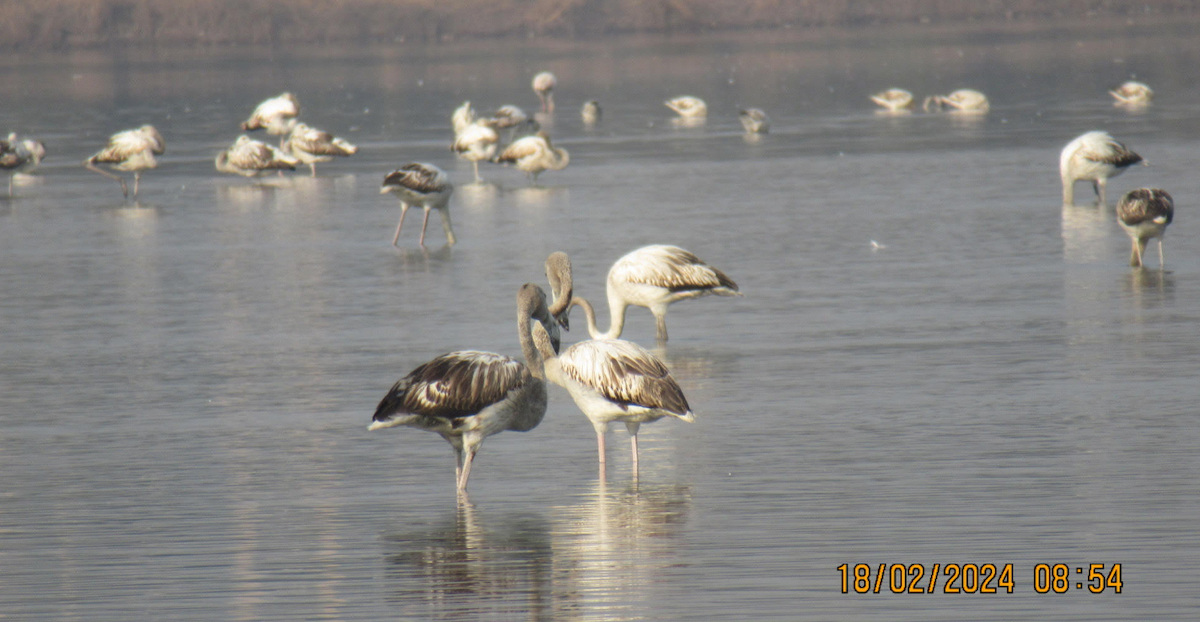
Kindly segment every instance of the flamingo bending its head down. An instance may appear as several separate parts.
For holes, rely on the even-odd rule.
[[[311,176],[316,177],[315,163],[332,161],[334,157],[347,157],[356,153],[359,149],[353,144],[328,132],[313,128],[303,123],[297,123],[293,128],[287,140],[285,150],[301,162],[309,165],[311,170]]]
[[[447,174],[437,166],[425,163],[410,163],[385,176],[380,194],[395,193],[401,202],[402,213],[393,240],[393,246],[397,244],[406,213],[411,206],[419,205],[425,210],[419,244],[424,248],[424,238],[430,212],[434,208],[440,212],[448,243],[452,245],[457,242],[452,230],[448,206],[454,187],[450,182]]]
[[[543,130],[534,135],[522,138],[509,145],[495,160],[500,163],[511,164],[530,175],[531,185],[536,185],[538,175],[547,170],[563,170],[569,163],[570,159],[569,152],[565,149],[553,147],[549,134]]]
[[[1163,245],[1163,238],[1166,228],[1173,221],[1174,209],[1173,199],[1166,191],[1159,189],[1142,188],[1130,191],[1119,200],[1116,210],[1119,223],[1132,239],[1132,250],[1130,261],[1132,267],[1143,267],[1143,253],[1148,240],[1157,238],[1160,258],[1160,269],[1164,266]]]
[[[158,166],[155,156],[165,154],[165,140],[152,125],[145,125],[136,129],[123,131],[111,136],[106,147],[83,162],[84,166],[90,170],[119,181],[124,195],[128,199],[128,189],[125,180],[120,176],[96,167],[96,164],[107,164],[116,170],[133,172],[135,181],[134,188],[134,198],[138,197],[141,172]]]
[[[17,173],[33,169],[38,166],[47,153],[44,144],[37,140],[20,138],[14,133],[10,133],[7,139],[0,139],[0,169],[10,171],[9,190],[9,197],[13,196],[13,179]]]
[[[1100,205],[1106,206],[1106,185],[1108,179],[1119,175],[1131,166],[1140,162],[1146,164],[1142,157],[1103,131],[1092,131],[1079,136],[1067,144],[1061,152],[1060,161],[1060,173],[1063,189],[1063,205],[1074,205],[1074,185],[1076,181],[1091,181]]]
[[[554,74],[548,71],[544,71],[535,75],[532,81],[532,88],[538,96],[541,102],[541,108],[544,113],[554,113],[553,89],[557,86],[557,80]]]
[[[214,162],[216,170],[248,177],[254,177],[271,170],[293,170],[301,162],[296,158],[275,147],[242,135],[235,142],[232,146],[217,155]]]

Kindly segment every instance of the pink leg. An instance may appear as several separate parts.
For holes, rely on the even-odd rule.
[[[395,233],[393,241],[393,245],[396,247],[402,227],[406,213],[409,209],[409,205],[407,203],[401,202],[402,209],[401,216]]]
[[[429,206],[424,206],[424,214],[422,228],[419,243],[420,247],[424,247],[424,239],[426,231],[427,224],[431,209]]]
[[[633,476],[637,478],[639,469],[638,450],[638,441],[636,433],[631,435],[632,457],[632,468]]]
[[[315,165],[315,161],[314,163],[310,163],[311,173],[311,177],[316,177]]]
[[[460,480],[458,484],[458,490],[462,492],[466,492],[468,482],[472,464],[475,453],[475,449],[467,448]]]

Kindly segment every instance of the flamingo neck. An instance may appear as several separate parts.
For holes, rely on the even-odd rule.
[[[518,309],[517,324],[519,339],[526,364],[532,375],[541,380],[545,380],[544,358],[535,345],[531,330],[531,324],[533,320],[531,309],[524,305]]]
[[[623,301],[619,301],[614,306],[614,299],[610,296],[609,300],[610,320],[611,324],[608,331],[601,331],[597,325],[595,311],[591,303],[583,297],[577,296],[572,298],[571,304],[583,308],[587,321],[589,335],[594,339],[615,339],[619,337],[623,329],[625,306]]]

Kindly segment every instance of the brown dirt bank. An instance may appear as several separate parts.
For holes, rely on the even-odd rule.
[[[1192,0],[0,0],[0,49],[55,49],[117,45],[174,46],[402,41],[431,42],[465,38],[526,37],[570,37],[639,32],[690,32],[756,28],[843,26],[929,22],[1034,21],[1049,18],[1138,15],[1200,14],[1200,4]]]

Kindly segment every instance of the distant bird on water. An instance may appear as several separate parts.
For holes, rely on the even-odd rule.
[[[532,186],[536,186],[538,175],[547,170],[563,170],[569,163],[570,159],[569,152],[564,149],[554,147],[547,132],[540,130],[537,134],[519,139],[504,149],[496,159],[499,163],[512,164],[518,169],[526,172],[530,178]]]
[[[145,125],[136,129],[123,131],[111,136],[106,147],[83,162],[84,166],[88,169],[118,181],[126,198],[129,196],[127,185],[124,179],[120,176],[97,167],[96,164],[107,164],[116,170],[134,173],[134,198],[138,196],[141,171],[157,167],[155,156],[165,154],[165,140],[152,125]]]
[[[333,157],[347,157],[356,153],[359,149],[355,145],[330,133],[309,126],[303,123],[297,123],[293,128],[286,141],[284,150],[301,162],[310,165],[312,178],[316,176],[315,163],[332,161]]]
[[[10,133],[6,139],[0,139],[0,169],[10,171],[9,190],[9,196],[13,197],[13,179],[17,173],[33,169],[38,166],[46,154],[45,146],[42,142],[31,139],[20,139],[16,133]]]
[[[1118,222],[1132,239],[1132,250],[1130,261],[1132,267],[1143,267],[1143,254],[1148,240],[1157,238],[1160,258],[1160,269],[1164,266],[1163,239],[1167,226],[1173,221],[1174,209],[1173,199],[1166,191],[1159,189],[1140,188],[1126,193],[1119,201],[1116,207]]]
[[[593,339],[574,344],[558,355],[552,350],[546,329],[534,324],[533,337],[544,363],[546,379],[567,389],[574,402],[591,422],[596,432],[601,478],[605,478],[606,456],[605,436],[610,422],[624,423],[631,436],[632,466],[634,477],[638,475],[638,446],[637,435],[641,425],[669,416],[691,423],[695,421],[695,417],[681,389],[664,363],[653,354],[635,343],[617,339]]]
[[[1148,104],[1152,98],[1154,94],[1153,90],[1144,83],[1133,81],[1128,81],[1118,88],[1109,92],[1114,98],[1117,105],[1125,105],[1138,106]]]
[[[748,108],[739,111],[739,119],[746,133],[769,133],[770,121],[766,113],[760,109],[756,108]]]
[[[424,163],[410,163],[385,176],[380,194],[393,193],[400,199],[402,212],[393,240],[393,246],[397,244],[406,213],[411,206],[419,205],[425,210],[419,244],[424,248],[424,240],[430,212],[434,208],[440,212],[444,231],[449,245],[456,244],[456,238],[452,230],[448,204],[454,188],[445,172],[435,165]]]
[[[588,126],[594,125],[600,121],[602,116],[602,109],[598,101],[591,100],[584,103],[581,108],[581,119],[584,124]]]
[[[217,155],[214,162],[217,171],[249,177],[255,177],[263,173],[274,170],[294,170],[301,161],[275,147],[242,135],[235,142],[232,146]]]
[[[486,438],[507,430],[523,432],[531,430],[542,421],[548,405],[542,357],[531,336],[531,323],[536,320],[538,327],[551,322],[546,306],[544,291],[528,282],[518,292],[517,326],[524,362],[507,356],[481,351],[461,351],[445,354],[419,366],[395,384],[379,404],[368,430],[405,426],[436,432],[452,445],[456,459],[456,489],[460,494],[466,492],[474,458]]]
[[[896,112],[909,109],[914,106],[914,99],[912,93],[904,89],[896,88],[892,88],[870,96],[870,98],[873,102],[889,111]]]
[[[547,113],[554,113],[553,89],[557,86],[557,80],[554,74],[548,71],[544,71],[535,75],[532,81],[532,88],[538,96],[541,102],[542,112]]]
[[[678,301],[710,295],[741,296],[736,283],[721,271],[707,264],[691,252],[677,246],[651,245],[634,250],[617,260],[609,270],[606,289],[610,316],[610,328],[601,332],[596,323],[595,312],[590,302],[578,296],[573,296],[572,305],[582,307],[586,315],[589,333],[593,339],[616,339],[622,334],[627,306],[641,306],[649,309],[656,319],[656,339],[660,345],[665,345],[668,339],[665,317],[669,305]]]
[[[663,104],[685,119],[701,119],[706,117],[707,113],[707,108],[706,104],[702,99],[692,96],[681,96],[665,101]]]
[[[483,160],[489,160],[494,157],[498,147],[499,137],[494,119],[477,119],[464,127],[461,131],[457,133],[450,149],[459,156],[472,162],[476,184],[483,181],[479,173],[479,162]]]
[[[927,97],[923,103],[923,109],[927,111],[939,111],[948,106],[958,111],[981,112],[987,111],[990,105],[987,97],[981,92],[970,89],[962,89],[945,96],[935,95]]]
[[[1119,175],[1131,166],[1140,162],[1145,164],[1142,157],[1103,131],[1092,131],[1079,136],[1067,144],[1062,151],[1060,158],[1060,173],[1063,189],[1063,205],[1074,205],[1074,184],[1078,181],[1091,181],[1100,205],[1106,206],[1106,180]]]
[[[300,105],[298,99],[291,92],[284,92],[278,96],[265,100],[259,104],[249,118],[239,126],[244,131],[253,131],[264,128],[268,134],[281,136],[281,144],[282,148],[287,136],[295,126],[300,112]]]

